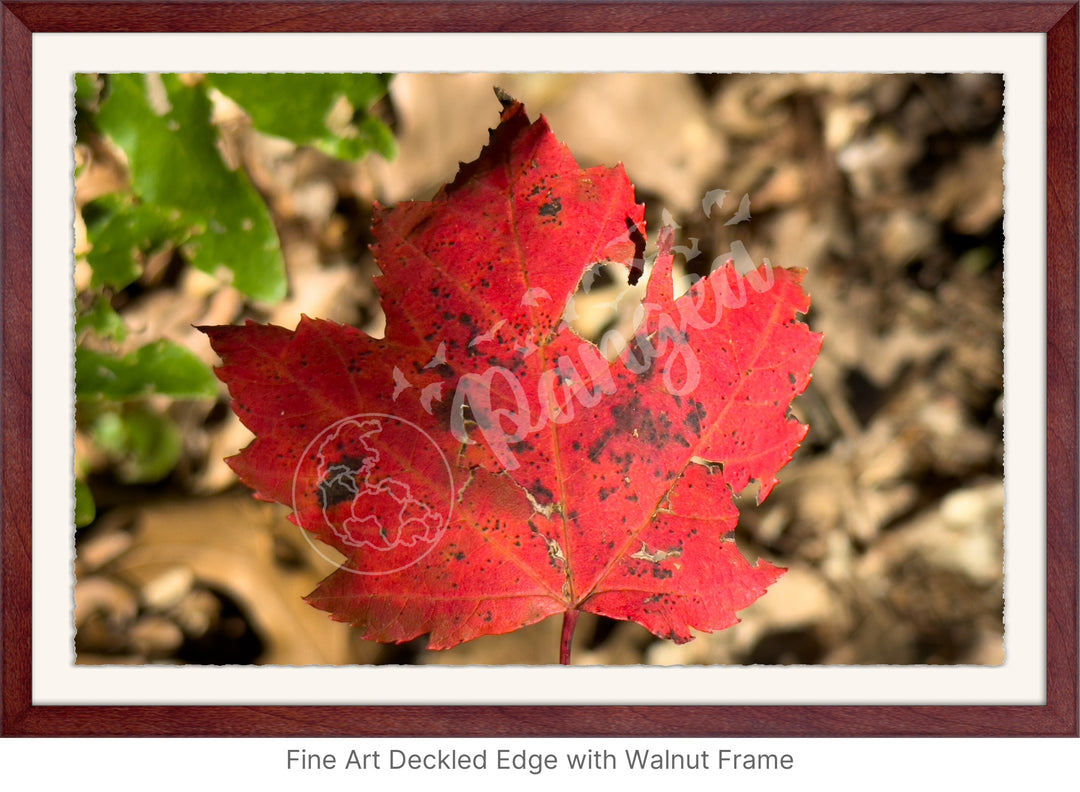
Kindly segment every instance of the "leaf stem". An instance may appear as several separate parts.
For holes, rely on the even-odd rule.
[[[580,611],[572,609],[564,612],[560,649],[560,664],[565,665],[571,665],[571,647],[573,635]]]

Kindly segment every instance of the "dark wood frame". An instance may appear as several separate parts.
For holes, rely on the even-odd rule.
[[[0,396],[2,531],[0,535],[0,733],[11,735],[395,736],[588,735],[633,736],[1078,736],[1077,585],[1078,536],[1077,391],[1078,182],[1077,178],[1078,2],[962,2],[564,3],[160,2],[39,2],[0,2],[2,58],[0,265],[2,378]],[[31,122],[31,35],[35,32],[158,32],[503,31],[659,32],[1039,32],[1047,35],[1047,633],[1046,706],[194,706],[34,706],[31,702]]]

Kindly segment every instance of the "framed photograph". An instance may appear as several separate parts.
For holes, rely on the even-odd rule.
[[[1077,736],[1077,3],[911,3],[3,3],[2,159],[2,734],[36,736]]]

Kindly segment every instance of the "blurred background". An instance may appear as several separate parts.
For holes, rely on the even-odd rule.
[[[297,83],[275,87],[223,75],[79,75],[76,82],[76,453],[77,499],[75,620],[77,663],[343,664],[354,663],[556,663],[561,618],[439,652],[427,651],[424,638],[394,647],[367,642],[300,599],[332,571],[276,504],[257,503],[222,460],[251,441],[208,368],[218,362],[196,325],[233,324],[249,318],[293,328],[302,313],[383,332],[369,246],[372,205],[429,198],[481,149],[498,118],[497,85],[523,102],[532,119],[542,112],[583,166],[623,162],[646,212],[651,244],[662,221],[676,223],[677,274],[700,275],[741,242],[755,261],[805,269],[812,306],[805,322],[826,338],[809,387],[792,409],[811,431],[764,505],[744,494],[736,537],[744,552],[789,570],[732,628],[676,647],[637,626],[583,615],[575,634],[574,662],[600,664],[1000,664],[1003,660],[1003,321],[1003,81],[999,75],[398,74],[333,85]],[[611,271],[578,300],[579,332],[592,337],[628,321],[625,277]],[[745,194],[752,219],[727,226]],[[729,192],[720,204],[702,199],[719,188]],[[235,196],[218,200],[207,184]]]

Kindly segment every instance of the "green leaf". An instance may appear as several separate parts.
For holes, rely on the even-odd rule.
[[[222,266],[232,271],[234,286],[252,298],[274,302],[284,297],[287,287],[282,250],[268,210],[245,173],[228,169],[217,147],[217,129],[210,123],[211,105],[203,87],[186,87],[177,75],[113,74],[109,91],[98,115],[98,126],[124,150],[132,175],[134,191],[144,203],[163,211],[180,210],[176,220],[191,224],[194,229],[183,249],[195,266],[213,275]]]
[[[85,482],[80,479],[75,479],[75,496],[74,519],[76,527],[82,527],[91,523],[94,519],[96,515],[96,508],[91,490]]]
[[[100,83],[97,74],[76,73],[74,76],[74,96],[77,108],[89,108],[96,102],[100,93]]]
[[[255,127],[265,133],[317,148],[330,156],[342,159],[358,159],[373,150],[389,160],[396,155],[396,143],[390,130],[378,119],[368,114],[371,107],[386,94],[390,76],[379,74],[208,74],[207,78],[210,83],[242,107],[250,116]]]
[[[127,327],[123,320],[112,307],[108,299],[103,296],[97,296],[90,308],[79,316],[75,324],[76,337],[80,337],[87,332],[92,332],[102,338],[110,338],[121,342],[127,337]]]
[[[152,204],[139,204],[132,201],[130,195],[109,194],[83,207],[83,216],[87,226],[87,238],[91,245],[87,260],[93,271],[92,286],[106,285],[121,290],[137,279],[142,271],[142,259],[170,243],[177,247],[206,228],[197,217],[186,216],[178,209]]]
[[[118,478],[126,484],[139,484],[156,482],[164,478],[175,468],[182,451],[182,438],[174,422],[165,415],[154,413],[141,404],[130,408],[121,413],[105,412],[98,416],[91,429],[90,435],[99,448],[106,453],[113,464]]]
[[[218,392],[216,381],[209,367],[187,349],[167,340],[157,340],[121,358],[80,346],[75,351],[76,399],[86,400],[107,399],[119,401],[139,398],[156,393],[178,398],[215,398]]]

